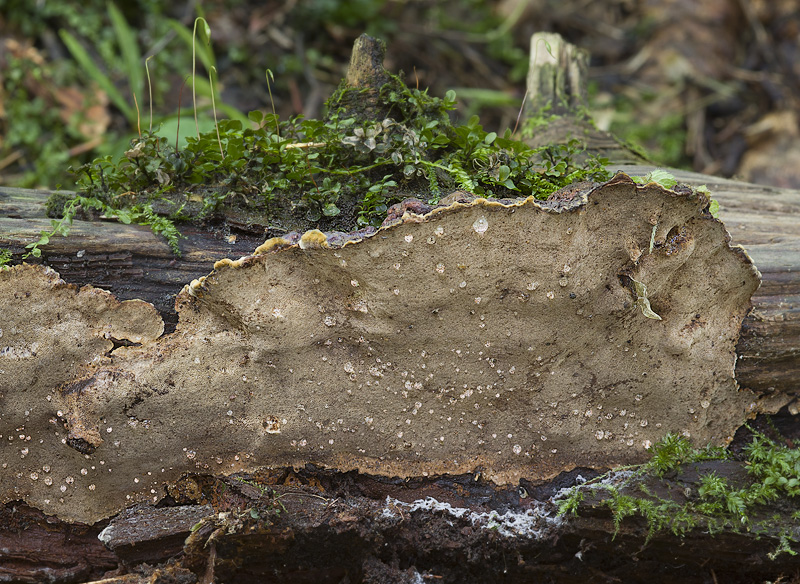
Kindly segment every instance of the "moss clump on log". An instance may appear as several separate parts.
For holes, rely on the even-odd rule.
[[[581,180],[604,180],[609,177],[600,159],[582,156],[576,142],[531,148],[507,132],[502,136],[483,129],[476,116],[460,126],[452,123],[447,113],[455,107],[456,97],[452,90],[443,98],[429,96],[426,91],[408,88],[400,77],[387,73],[382,63],[384,49],[380,42],[362,35],[355,44],[348,76],[327,103],[328,114],[321,120],[299,118],[281,121],[272,114],[250,112],[251,128],[236,120],[220,120],[216,130],[189,139],[185,149],[175,150],[166,139],[145,131],[119,159],[108,156],[77,169],[79,192],[74,198],[57,197],[48,207],[58,222],[30,247],[36,257],[52,236],[66,234],[73,219],[84,213],[149,226],[168,240],[174,252],[180,253],[180,223],[190,221],[203,224],[224,222],[255,233],[275,235],[294,230],[320,229],[346,231],[370,225],[379,226],[389,206],[412,195],[431,204],[459,188],[487,198],[529,196],[544,199],[555,190]]]

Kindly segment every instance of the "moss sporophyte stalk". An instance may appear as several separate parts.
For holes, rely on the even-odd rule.
[[[464,124],[453,125],[448,114],[457,104],[453,90],[440,99],[406,86],[398,76],[391,75],[380,89],[377,104],[368,114],[352,105],[363,102],[362,90],[350,88],[344,82],[327,102],[327,115],[322,119],[295,118],[281,121],[274,113],[250,112],[250,127],[238,120],[220,120],[216,130],[188,138],[186,148],[178,149],[165,138],[145,130],[120,157],[105,156],[71,171],[77,175],[78,191],[74,197],[54,196],[49,205],[50,216],[55,218],[51,230],[30,246],[30,254],[38,257],[51,236],[66,234],[76,214],[94,213],[126,223],[147,225],[166,238],[175,253],[179,255],[180,222],[215,222],[230,214],[245,215],[274,233],[312,229],[348,231],[381,223],[390,205],[412,196],[431,203],[458,188],[486,198],[508,198],[533,195],[542,200],[557,189],[581,180],[606,181],[605,160],[593,157],[577,163],[581,148],[577,142],[533,149],[506,132],[503,136],[485,130],[475,115]]]

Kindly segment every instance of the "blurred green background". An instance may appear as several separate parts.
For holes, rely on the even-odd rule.
[[[513,126],[523,97],[530,35],[541,30],[559,32],[571,42],[590,51],[592,112],[599,125],[640,146],[659,164],[791,186],[793,178],[764,171],[758,160],[777,158],[770,150],[796,152],[800,68],[795,41],[800,19],[788,2],[709,0],[691,9],[676,0],[648,3],[625,0],[516,0],[490,1],[338,0],[166,2],[162,0],[133,0],[117,5],[101,0],[0,0],[0,185],[36,188],[73,188],[75,178],[67,171],[101,155],[122,153],[139,131],[153,126],[172,141],[195,131],[190,82],[193,65],[192,29],[198,15],[210,24],[210,44],[201,35],[195,46],[200,130],[213,128],[211,97],[213,91],[219,116],[245,118],[250,110],[277,111],[283,119],[296,115],[321,116],[324,102],[344,75],[354,39],[363,32],[382,38],[388,45],[386,68],[403,72],[409,86],[429,87],[433,96],[455,88],[460,102],[455,115],[461,122],[478,113],[485,128],[499,132]],[[274,82],[268,88],[266,70],[273,72]],[[213,88],[209,85],[208,70],[215,71]]]

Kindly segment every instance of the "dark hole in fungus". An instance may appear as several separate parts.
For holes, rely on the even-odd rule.
[[[82,454],[89,455],[94,453],[97,447],[82,438],[67,438],[67,445],[74,449]]]

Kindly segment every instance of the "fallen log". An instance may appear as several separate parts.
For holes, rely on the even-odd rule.
[[[743,246],[762,274],[762,285],[753,296],[753,309],[744,321],[737,349],[736,377],[740,385],[761,394],[792,394],[797,391],[796,380],[800,375],[800,192],[758,185],[673,169],[669,169],[679,182],[695,188],[705,184],[720,204],[719,217],[728,228],[733,244]],[[207,274],[214,262],[222,258],[246,256],[263,242],[268,226],[250,225],[245,231],[234,224],[211,230],[183,226],[182,257],[177,259],[166,243],[145,227],[120,223],[75,220],[68,237],[54,238],[44,250],[44,263],[59,272],[66,281],[79,285],[90,284],[110,291],[121,299],[142,299],[156,305],[170,332],[178,319],[173,305],[175,297],[185,283]],[[17,261],[24,254],[26,245],[38,239],[39,233],[51,228],[45,207],[49,192],[0,187],[0,247],[9,249]],[[555,143],[579,135],[591,152],[609,158],[608,170],[624,172],[632,176],[644,176],[654,170],[607,133],[597,131],[586,119],[572,115],[557,117],[531,140],[535,143]],[[533,93],[527,115],[536,115],[538,104],[563,102],[560,96],[565,89],[561,87],[555,97]],[[534,41],[537,59],[549,56],[542,41]],[[547,36],[551,50],[559,51],[560,42]],[[583,101],[573,100],[580,112]],[[532,73],[530,84],[535,86],[538,82]]]
[[[552,498],[561,489],[612,465],[642,461],[646,447],[671,427],[719,444],[729,440],[753,399],[767,412],[789,401],[798,364],[796,306],[798,257],[774,251],[797,245],[797,193],[762,194],[762,220],[748,223],[744,197],[726,181],[704,180],[721,204],[721,217],[765,276],[752,313],[742,321],[755,280],[748,258],[729,246],[720,225],[705,214],[706,200],[689,190],[671,192],[619,176],[607,185],[571,192],[547,205],[523,202],[454,201],[435,210],[407,204],[400,217],[373,236],[339,240],[318,232],[271,240],[253,256],[253,235],[190,231],[181,261],[146,229],[89,221],[43,254],[68,282],[107,283],[117,297],[150,299],[165,315],[175,294],[179,309],[173,335],[164,336],[155,312],[141,302],[121,303],[94,288],[70,288],[51,272],[21,267],[5,272],[6,358],[0,390],[3,452],[3,578],[36,582],[43,572],[37,554],[74,529],[84,535],[85,559],[78,570],[67,559],[70,547],[54,547],[47,567],[57,582],[105,577],[108,582],[256,580],[275,572],[298,581],[463,581],[546,577],[565,582],[596,576],[696,581],[774,577],[793,568],[788,553],[768,559],[793,533],[792,508],[757,533],[727,532],[716,539],[690,529],[691,548],[668,532],[651,535],[643,521],[616,522],[597,496],[582,501],[577,519],[558,519]],[[645,374],[689,390],[660,399],[659,382],[641,391],[591,379],[605,359],[623,371],[632,361],[607,358],[576,342],[575,354],[537,328],[523,342],[509,330],[520,322],[532,323],[556,297],[575,310],[558,314],[556,329],[599,335],[590,321],[601,306],[617,316],[597,325],[601,331],[619,326],[620,355],[642,353]],[[16,252],[49,223],[29,192],[5,192],[17,215],[3,220],[4,243]],[[525,256],[532,241],[515,242],[522,221],[564,256]],[[697,470],[689,465],[666,483],[687,498],[701,486]],[[514,288],[511,274],[486,278],[517,245],[513,268],[525,272],[524,284]],[[742,463],[715,462],[709,467],[732,481],[742,479]],[[460,410],[485,408],[484,401],[501,403],[473,425]],[[610,224],[620,245],[605,247],[597,233]],[[479,337],[487,321],[492,337],[473,351],[466,336]],[[570,375],[584,368],[590,376],[569,396]],[[441,249],[441,261],[422,271],[426,249]],[[684,303],[698,286],[715,302]],[[366,268],[378,261],[390,275],[385,282]],[[785,229],[784,241],[774,242],[766,225]],[[611,257],[615,260],[596,277],[589,268]],[[737,392],[731,378],[736,360],[738,381],[753,393]],[[442,399],[424,394],[431,374]],[[598,216],[602,207],[630,210],[630,214]],[[469,292],[471,311],[451,298]],[[670,347],[650,340],[662,329]],[[743,553],[719,554],[729,544]],[[544,406],[558,410],[544,422]],[[562,367],[568,356],[582,367]],[[534,387],[542,402],[525,394]],[[432,338],[443,343],[421,350]],[[741,324],[744,334],[732,353]],[[691,362],[691,376],[679,370]]]
[[[720,205],[719,217],[730,231],[733,243],[745,248],[762,275],[762,286],[753,294],[753,310],[744,320],[737,352],[736,374],[740,385],[761,393],[791,393],[796,391],[796,381],[800,376],[800,197],[796,191],[751,184],[673,169],[672,173],[681,183],[694,187],[706,185]],[[108,222],[76,221],[68,237],[53,239],[44,252],[44,263],[59,272],[66,281],[82,286],[90,284],[110,291],[121,299],[139,298],[155,304],[170,331],[175,324],[174,297],[185,283],[207,274],[214,262],[225,257],[240,257],[251,253],[264,239],[249,232],[206,231],[189,226],[183,227],[182,258],[176,258],[166,243],[145,227]],[[11,250],[17,259],[23,255],[26,245],[38,239],[40,231],[50,228],[45,207],[48,191],[22,191],[0,186],[0,246]],[[635,176],[646,176],[655,166],[612,163],[608,167]]]

